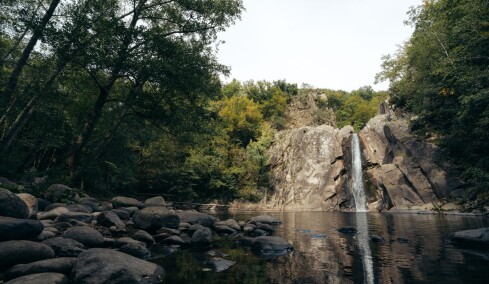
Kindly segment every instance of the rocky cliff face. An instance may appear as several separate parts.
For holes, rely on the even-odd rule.
[[[435,201],[453,196],[462,184],[447,173],[446,168],[434,162],[440,155],[436,145],[418,138],[409,131],[409,116],[396,116],[385,102],[380,109],[380,114],[370,120],[359,134],[363,155],[364,178],[370,211],[377,211],[394,209],[402,209],[425,205]],[[265,202],[266,209],[285,210],[316,210],[331,211],[355,208],[350,188],[351,181],[350,142],[351,127],[346,127],[341,130],[328,125],[298,127],[278,132],[275,137],[275,142],[269,150],[269,163],[272,179],[273,193],[271,198]]]
[[[295,210],[323,210],[327,211],[339,209],[340,204],[348,199],[344,193],[343,186],[347,177],[344,170],[342,143],[345,138],[344,133],[330,126],[323,125],[314,127],[304,127],[283,131],[277,134],[275,138],[276,142],[269,151],[269,160],[275,192],[269,203],[276,209]]]
[[[426,204],[455,195],[462,183],[446,173],[448,166],[435,161],[441,161],[442,157],[436,145],[428,141],[419,138],[409,130],[409,116],[396,116],[385,102],[381,108],[381,113],[370,120],[359,134],[363,146],[364,166],[367,177],[375,189],[375,195],[378,202],[371,204],[370,209],[375,210],[389,209],[396,206],[397,209]]]

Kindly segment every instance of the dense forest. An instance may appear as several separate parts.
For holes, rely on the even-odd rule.
[[[413,130],[439,144],[444,154],[441,158],[450,161],[456,168],[462,178],[468,182],[467,199],[483,204],[489,200],[489,0],[441,0],[437,1],[429,0],[423,2],[422,6],[410,9],[408,23],[415,27],[415,31],[409,40],[401,46],[396,54],[384,56],[383,71],[378,74],[377,80],[390,80],[391,101],[396,105],[417,115],[411,126]]]
[[[175,199],[192,200],[229,200],[238,198],[257,200],[269,185],[266,169],[266,151],[272,142],[274,132],[284,128],[286,106],[295,98],[299,99],[309,92],[323,92],[330,98],[317,102],[321,109],[331,108],[338,112],[338,125],[354,124],[358,128],[375,114],[380,96],[367,86],[352,92],[313,89],[309,86],[300,89],[282,79],[274,82],[240,82],[235,80],[223,85],[218,78],[229,70],[216,61],[215,50],[216,34],[238,20],[243,8],[241,1],[125,1],[121,0],[105,1],[92,0],[67,2],[23,0],[2,2],[0,45],[1,70],[0,125],[0,176],[29,184],[40,181],[39,190],[52,183],[62,183],[100,195],[121,192],[129,194],[139,191],[152,191],[168,195]],[[317,112],[319,123],[322,115]]]
[[[242,1],[196,0],[81,0],[77,1],[43,0],[8,0],[0,2],[0,175],[40,190],[53,183],[62,183],[99,195],[153,191],[180,200],[259,200],[269,187],[266,151],[273,141],[274,134],[287,126],[286,109],[294,101],[304,101],[309,92],[325,94],[317,99],[318,112],[314,114],[318,124],[324,123],[327,110],[334,110],[337,127],[352,125],[358,132],[377,111],[379,103],[388,97],[388,92],[375,92],[369,85],[350,92],[315,88],[307,85],[298,86],[285,80],[246,82],[234,80],[224,85],[220,78],[230,71],[216,60],[217,35],[238,20],[244,9]],[[467,198],[480,200],[489,199],[489,69],[489,2],[485,0],[427,1],[409,12],[409,23],[415,27],[414,35],[394,54],[386,56],[376,80],[390,80],[390,100],[397,107],[416,114],[411,127],[420,135],[437,143],[470,186]]]

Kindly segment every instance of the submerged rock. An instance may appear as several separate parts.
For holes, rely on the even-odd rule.
[[[455,245],[463,247],[481,248],[485,248],[485,249],[489,248],[489,227],[485,227],[483,228],[460,231],[456,232],[449,237],[449,240]]]
[[[160,266],[140,259],[127,254],[109,249],[91,249],[79,255],[74,266],[72,276],[75,283],[109,283],[113,284],[134,283],[160,283],[164,277],[165,273],[164,269]]]
[[[256,216],[251,218],[248,222],[254,224],[260,223],[264,224],[273,225],[277,225],[282,223],[281,220],[278,219],[274,217],[267,215],[259,215],[261,216]]]
[[[343,234],[350,235],[356,234],[357,233],[357,229],[353,227],[340,227],[342,228],[338,228],[337,231]]]
[[[253,241],[251,245],[251,250],[256,254],[260,256],[274,256],[285,255],[293,250],[293,246],[284,239],[280,237],[274,236],[259,236],[261,237],[256,237]]]
[[[223,258],[218,257],[214,257],[206,261],[207,266],[210,266],[214,272],[221,272],[227,269],[236,263],[235,261],[231,261]]]

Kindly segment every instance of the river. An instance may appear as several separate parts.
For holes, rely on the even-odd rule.
[[[489,219],[481,217],[448,215],[385,213],[305,212],[273,212],[268,214],[283,220],[275,235],[282,236],[294,246],[294,250],[291,254],[271,259],[262,259],[255,256],[246,248],[240,246],[233,240],[217,240],[210,254],[218,253],[238,263],[223,272],[216,273],[203,268],[204,259],[209,252],[194,252],[190,250],[180,249],[167,256],[151,260],[162,265],[168,273],[166,282],[171,283],[486,283],[489,278],[489,252],[456,248],[447,242],[447,236],[456,231],[489,226]],[[246,220],[261,213],[251,212],[226,213],[219,216],[224,221],[227,217],[239,220]],[[356,234],[347,235],[340,233],[337,228],[349,226],[359,229]],[[371,236],[376,236],[376,241],[371,240]]]

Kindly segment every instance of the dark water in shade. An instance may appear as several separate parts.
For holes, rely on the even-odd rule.
[[[205,259],[209,258],[208,252],[194,252],[182,249],[164,257],[151,260],[162,265],[168,273],[165,283],[489,283],[489,251],[468,250],[454,247],[447,242],[447,236],[456,231],[489,226],[489,218],[465,216],[423,215],[413,214],[317,212],[279,212],[266,214],[275,216],[283,221],[276,233],[290,242],[295,249],[291,254],[273,259],[261,259],[252,254],[249,249],[237,246],[235,240],[217,239],[211,253],[225,254],[225,258],[238,262],[226,271],[217,273],[205,270]],[[223,220],[229,217],[239,220],[246,220],[261,213],[247,212],[218,216]],[[336,228],[350,226],[358,228],[358,234],[346,235],[339,233]],[[385,242],[379,243],[369,240],[372,234],[383,238]]]

